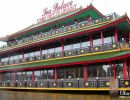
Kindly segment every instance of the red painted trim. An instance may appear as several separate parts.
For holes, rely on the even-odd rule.
[[[40,26],[30,29],[26,31],[24,31],[24,30],[19,32],[15,34],[10,35],[6,38],[12,38],[12,37],[24,34],[30,31],[37,30],[35,29],[41,28],[48,25],[59,22],[60,21],[68,19],[80,14],[86,11],[87,10],[91,9],[98,13],[99,15],[103,17],[104,15],[99,12],[94,6],[91,5],[87,7],[88,8],[83,9],[78,12],[66,17],[60,19],[46,24],[44,24]],[[26,29],[26,28],[25,27],[25,29]]]
[[[8,53],[15,50],[19,50],[23,48],[23,49],[29,47],[35,46],[38,45],[42,45],[47,43],[50,42],[50,43],[58,40],[63,40],[63,39],[77,36],[84,34],[88,33],[86,34],[91,33],[95,31],[99,31],[105,28],[107,28],[115,25],[121,22],[126,20],[127,21],[128,21],[128,17],[124,17],[124,18],[117,20],[109,24],[105,25],[101,27],[88,30],[80,32],[77,32],[77,33],[64,36],[61,37],[48,40],[36,43],[21,47],[15,49],[14,47],[14,49],[6,50],[2,52],[0,52],[0,54],[7,53],[8,51]]]

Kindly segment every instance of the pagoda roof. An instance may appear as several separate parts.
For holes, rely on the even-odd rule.
[[[83,8],[81,7],[72,12],[66,14],[61,16],[57,16],[59,17],[53,19],[47,20],[46,21],[34,24],[33,24],[29,26],[24,29],[12,34],[8,35],[4,37],[0,37],[0,41],[8,42],[7,41],[17,38],[15,39],[17,39],[21,38],[25,36],[31,35],[32,33],[32,35],[36,33],[34,32],[40,31],[38,30],[43,30],[47,28],[50,28],[51,30],[51,27],[56,25],[69,22],[75,19],[81,18],[86,16],[90,16],[94,19],[96,19],[105,16],[101,13],[91,4],[92,5],[90,5],[85,8]]]

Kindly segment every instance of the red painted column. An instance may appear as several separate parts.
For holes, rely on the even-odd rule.
[[[102,47],[104,45],[104,41],[103,32],[101,30],[101,37]]]
[[[32,70],[32,82],[36,81],[35,80],[34,70],[33,72]]]
[[[55,67],[54,72],[54,80],[57,80],[57,69]]]
[[[129,58],[127,62],[128,64],[128,78],[130,75],[130,61],[129,63],[130,59]]]
[[[127,33],[123,33],[124,42],[126,42],[127,39],[126,34]]]
[[[62,40],[61,43],[62,52],[62,56],[64,56],[64,40]]]
[[[40,46],[40,58],[42,58],[42,48]]]
[[[90,45],[91,49],[93,46],[93,42],[92,33],[90,33]]]
[[[2,74],[0,74],[0,81],[2,81]]]
[[[88,66],[84,65],[84,81],[88,80],[87,79],[87,67]]]
[[[130,29],[129,31],[129,43],[130,41]]]
[[[14,72],[14,80],[13,80],[15,84],[16,82],[16,72]]]
[[[116,27],[114,30],[114,42],[117,43],[118,41],[118,31]]]
[[[115,63],[113,64],[110,63],[112,70],[114,79],[116,79],[116,72]]]
[[[87,19],[88,21],[88,25],[91,25],[90,20],[91,22],[91,17],[89,15]]]
[[[123,77],[124,79],[128,79],[127,66],[126,59],[124,59],[123,62]]]
[[[22,58],[24,62],[24,50],[22,50]]]

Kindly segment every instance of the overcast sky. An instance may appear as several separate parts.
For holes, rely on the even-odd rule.
[[[51,8],[53,5],[53,4],[57,2],[62,3],[63,0],[0,0],[0,37],[2,37],[6,35],[11,34],[20,30],[34,23],[36,23],[37,19],[41,17],[43,8],[47,7]],[[126,12],[130,18],[130,0],[93,0],[93,4],[101,13],[105,15],[108,14],[115,12],[122,16]],[[91,0],[73,0],[75,4],[77,4],[79,6],[84,6],[84,7],[90,4]],[[70,1],[72,0],[65,0],[65,2]]]

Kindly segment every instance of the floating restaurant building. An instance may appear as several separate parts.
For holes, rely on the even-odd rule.
[[[20,87],[25,89],[29,88],[34,89],[39,89],[70,90],[81,90],[79,89],[87,90],[91,89],[108,90],[110,89],[110,80],[116,80],[118,85],[118,89],[130,87],[130,48],[129,44],[130,38],[130,21],[127,15],[119,16],[118,14],[114,13],[108,15],[104,15],[97,10],[93,5],[89,5],[88,7],[75,9],[74,11],[49,19],[45,21],[41,21],[26,28],[20,31],[2,38],[0,38],[1,41],[7,42],[7,45],[0,47],[0,87],[3,88],[16,89],[20,89]]]

